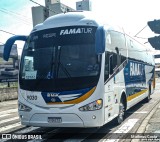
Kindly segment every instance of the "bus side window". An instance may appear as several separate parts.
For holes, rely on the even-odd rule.
[[[104,75],[104,81],[106,81],[109,77],[109,53],[105,52],[105,62]]]
[[[105,65],[104,72],[104,76],[105,82],[109,77],[109,76],[113,74],[114,71],[114,67],[115,68],[117,64],[116,55],[115,53],[105,52]]]
[[[119,67],[126,59],[127,53],[127,51],[125,47],[126,45],[124,34],[119,32],[114,31],[110,31],[111,39],[112,43],[111,41],[111,46],[112,50],[115,50],[113,54],[115,54],[116,54],[116,57],[115,56],[115,55],[114,55],[113,60],[113,62],[116,62],[116,65],[118,65],[115,67]],[[114,64],[115,64],[115,63],[112,63]]]
[[[113,73],[113,67],[114,69],[113,64],[113,55],[110,55],[109,60],[109,75],[112,75]]]
[[[117,54],[113,53],[112,54],[112,60],[111,58],[112,62],[112,67],[114,71],[117,67]]]

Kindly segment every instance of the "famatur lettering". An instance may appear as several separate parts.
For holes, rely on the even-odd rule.
[[[91,34],[92,32],[92,28],[74,28],[72,29],[68,29],[62,30],[60,31],[60,35],[64,35],[73,34],[83,34],[81,33],[87,34]]]

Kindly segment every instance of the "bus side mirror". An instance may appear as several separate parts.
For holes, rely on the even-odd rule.
[[[105,31],[103,26],[101,26],[97,28],[95,36],[95,48],[96,54],[100,54],[104,53],[105,49]]]
[[[21,36],[17,35],[15,36],[14,36],[8,39],[5,44],[4,47],[3,55],[3,59],[6,61],[8,61],[10,55],[11,49],[13,45],[16,40],[26,41],[28,36],[24,36],[20,35]]]

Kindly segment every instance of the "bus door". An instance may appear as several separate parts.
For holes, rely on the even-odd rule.
[[[114,31],[108,31],[108,33],[106,35],[106,39],[105,64],[105,71],[104,75],[105,85],[105,120],[106,122],[108,118],[108,121],[114,117],[116,115],[117,111],[116,107],[117,107],[115,96],[115,86],[116,86],[119,84],[114,81],[119,82],[117,79],[117,75],[120,69],[120,66],[126,59],[127,54],[126,45],[125,35],[122,33]]]
[[[114,103],[113,104],[114,100],[114,81],[113,66],[113,54],[106,53],[105,60],[105,70],[104,72],[105,76],[104,74],[105,86],[105,95],[104,100],[105,98],[104,102],[105,106],[105,121],[108,121],[113,118],[114,114],[114,105],[113,107]]]

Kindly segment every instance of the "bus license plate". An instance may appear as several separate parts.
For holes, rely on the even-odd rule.
[[[48,117],[48,123],[61,123],[62,122],[62,118],[60,117]]]

